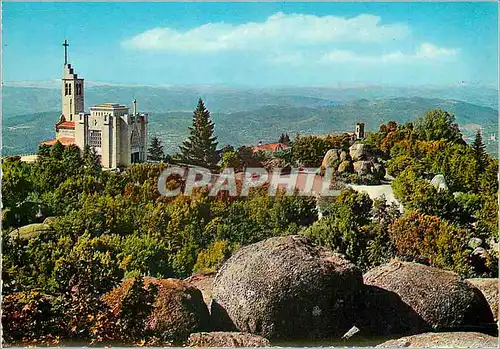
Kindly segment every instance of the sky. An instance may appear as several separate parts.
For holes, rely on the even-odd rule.
[[[4,2],[2,15],[3,79],[5,83],[20,81],[53,81],[60,78],[64,61],[62,41],[69,40],[69,61],[79,75],[89,81],[137,85],[185,85],[212,84],[232,86],[346,86],[363,84],[400,86],[445,85],[468,85],[497,87],[498,67],[498,6],[497,2],[479,3],[183,3],[32,3]]]

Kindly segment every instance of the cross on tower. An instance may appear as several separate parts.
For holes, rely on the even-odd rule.
[[[69,45],[69,44],[65,38],[65,40],[63,44],[64,48],[65,60],[65,66],[68,62],[67,55],[67,49]]]

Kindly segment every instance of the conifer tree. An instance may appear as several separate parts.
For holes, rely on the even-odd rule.
[[[87,174],[97,176],[101,174],[102,168],[100,161],[99,156],[96,151],[95,148],[91,147],[87,144],[84,148],[82,156],[83,163],[85,168],[84,173]]]
[[[190,134],[187,140],[180,146],[181,156],[181,160],[187,163],[195,165],[202,166],[209,168],[215,168],[218,161],[218,156],[216,152],[217,142],[216,143],[217,137],[213,135],[214,129],[214,125],[210,118],[210,113],[206,108],[201,98],[200,97],[197,107],[193,113],[193,123],[191,127],[189,127]]]
[[[286,133],[282,133],[279,139],[279,143],[281,143],[289,146],[291,143],[291,141],[289,135]]]
[[[476,134],[474,142],[472,143],[472,147],[477,164],[479,172],[482,172],[482,169],[484,169],[487,163],[487,155],[485,149],[485,145],[483,141],[481,132],[479,129]]]
[[[148,149],[148,160],[157,161],[163,161],[165,158],[163,147],[161,140],[160,141],[158,137],[152,135],[150,147]]]

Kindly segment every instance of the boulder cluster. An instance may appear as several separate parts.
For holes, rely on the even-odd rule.
[[[348,151],[340,149],[330,149],[325,155],[322,162],[321,169],[322,172],[329,168],[333,169],[337,175],[340,175],[345,177],[354,175],[358,176],[362,180],[364,179],[370,182],[378,181],[384,178],[386,172],[382,160],[374,155],[370,149],[369,145],[361,143],[355,143],[350,147]]]
[[[488,332],[494,324],[494,318],[487,299],[475,285],[478,281],[463,281],[454,273],[419,264],[395,260],[375,268],[364,274],[342,255],[315,245],[303,236],[293,235],[272,238],[243,247],[231,256],[215,274],[196,275],[184,280],[146,278],[145,287],[155,286],[159,291],[147,324],[149,330],[155,332],[158,337],[185,341],[189,346],[269,346],[269,341],[337,339],[354,327],[359,330],[359,335],[372,337],[405,336],[431,332],[446,332],[465,331]],[[122,286],[114,290],[115,295],[106,297],[111,303],[113,309],[119,310],[119,302],[126,297],[127,280]],[[474,340],[484,338],[487,344],[494,340],[489,336],[475,333]],[[409,342],[416,341],[421,337],[409,338]],[[433,341],[442,337],[431,337]],[[490,286],[481,288],[488,290]]]

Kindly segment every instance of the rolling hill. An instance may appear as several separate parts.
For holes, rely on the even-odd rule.
[[[411,121],[431,109],[443,109],[455,114],[465,137],[471,139],[476,129],[482,126],[486,141],[491,134],[498,138],[498,111],[490,107],[481,106],[457,100],[414,97],[409,98],[399,97],[397,98],[368,100],[364,99],[342,104],[335,104],[325,99],[307,100],[313,105],[268,105],[262,106],[251,104],[254,108],[246,110],[223,112],[211,110],[220,146],[230,144],[236,146],[244,144],[255,144],[259,141],[276,141],[282,132],[286,132],[292,136],[311,133],[318,134],[335,133],[353,130],[355,122],[365,121],[367,130],[377,130],[380,124],[392,120],[399,122]],[[54,133],[53,128],[58,119],[58,111],[9,116],[3,119],[3,154],[20,154],[34,152],[40,141],[53,137]],[[166,152],[171,153],[177,152],[179,144],[186,138],[192,115],[191,111],[152,112],[150,118],[149,135],[157,135],[164,142]],[[497,142],[487,142],[488,150],[496,156]],[[252,96],[242,96],[248,101]]]

